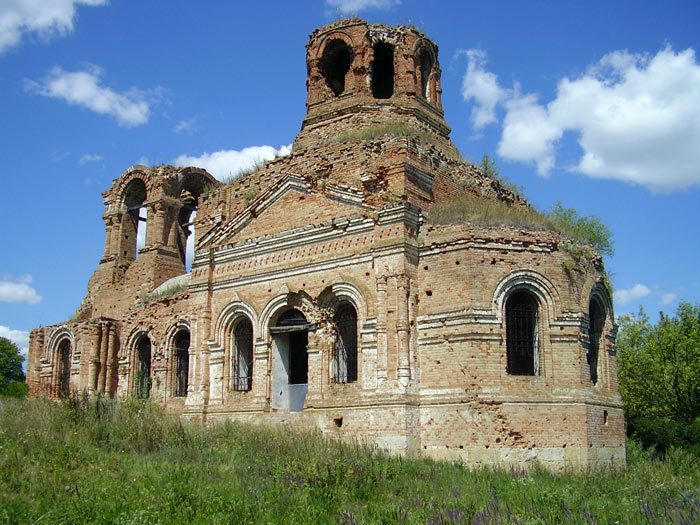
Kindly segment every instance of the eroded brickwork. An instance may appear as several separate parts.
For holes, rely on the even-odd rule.
[[[28,371],[31,395],[62,397],[74,390],[153,398],[184,417],[210,421],[226,418],[314,426],[333,435],[366,439],[397,452],[460,460],[469,464],[542,462],[554,466],[624,463],[624,421],[617,384],[614,314],[599,255],[572,268],[565,244],[572,242],[559,234],[504,225],[436,224],[430,220],[432,209],[452,200],[480,200],[526,208],[528,203],[460,158],[443,117],[437,46],[414,28],[373,25],[353,18],[313,31],[307,47],[307,114],[290,155],[270,161],[256,172],[223,187],[202,169],[134,166],[125,171],[104,194],[106,237],[104,255],[88,285],[88,292],[73,320],[31,332]],[[191,272],[185,273],[185,245],[192,229],[196,238]]]

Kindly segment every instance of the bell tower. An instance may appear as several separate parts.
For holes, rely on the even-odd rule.
[[[307,114],[303,121],[301,131],[295,142],[295,148],[305,148],[322,139],[345,133],[349,130],[373,126],[405,126],[407,122],[417,130],[437,135],[442,142],[449,143],[450,129],[445,121],[441,103],[440,71],[437,45],[412,26],[389,26],[381,24],[370,24],[360,19],[348,19],[317,29],[311,34],[307,47]]]

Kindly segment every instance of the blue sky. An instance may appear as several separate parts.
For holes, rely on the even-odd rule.
[[[585,215],[597,215],[613,232],[616,254],[606,262],[615,289],[616,313],[673,311],[680,300],[700,303],[699,247],[700,205],[700,1],[506,1],[336,0],[233,2],[63,0],[0,0],[0,117],[2,121],[3,197],[0,218],[4,226],[0,270],[0,333],[26,348],[28,333],[33,327],[66,321],[77,309],[104,248],[101,193],[132,164],[198,164],[221,178],[257,158],[269,156],[292,143],[305,112],[305,44],[312,29],[353,13],[372,22],[415,25],[439,45],[444,107],[454,142],[466,158],[478,162],[485,152],[496,159],[502,175],[521,187],[534,206],[547,211],[557,200]]]

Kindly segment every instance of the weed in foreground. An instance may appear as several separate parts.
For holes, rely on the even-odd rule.
[[[630,441],[627,470],[613,468],[556,474],[538,466],[529,470],[488,468],[472,471],[458,464],[392,456],[367,444],[330,439],[317,432],[301,432],[288,427],[253,426],[229,421],[205,427],[165,413],[159,406],[136,399],[116,401],[99,397],[77,396],[60,403],[38,400],[0,399],[0,523],[408,523],[628,523],[697,522],[700,509],[700,465],[697,458],[677,450],[657,458]]]

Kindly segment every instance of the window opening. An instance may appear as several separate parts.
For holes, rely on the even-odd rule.
[[[344,41],[336,39],[332,41],[325,47],[320,64],[320,69],[326,80],[326,84],[332,91],[336,97],[342,94],[345,90],[345,80],[351,64],[351,52],[349,47]]]
[[[180,257],[187,272],[191,271],[191,266],[194,254],[194,244],[195,236],[194,225],[198,204],[197,197],[187,190],[183,190],[180,197],[182,204],[178,217],[178,223],[180,226],[180,230],[177,236],[177,243]]]
[[[249,391],[252,387],[253,357],[253,332],[252,323],[247,319],[242,319],[236,326],[234,330],[234,342],[233,383],[233,389],[237,391]]]
[[[591,382],[595,385],[598,379],[597,371],[600,342],[604,321],[604,315],[602,309],[597,300],[591,300],[589,304],[589,347],[587,355],[587,360]]]
[[[176,362],[175,373],[175,388],[174,395],[177,397],[183,397],[187,396],[189,369],[189,360],[190,332],[187,330],[182,330],[176,335],[175,342],[175,358]]]
[[[536,299],[527,291],[516,291],[510,295],[506,303],[506,335],[507,357],[507,370],[510,375],[536,375],[538,371],[538,305]]]
[[[147,210],[144,204],[146,197],[146,188],[144,182],[140,179],[134,179],[127,186],[124,192],[124,204],[127,211],[125,219],[122,223],[123,247],[123,255],[138,258],[138,250],[145,246],[147,217]]]
[[[150,396],[151,383],[151,343],[147,336],[143,336],[139,341],[137,345],[138,357],[137,382],[137,396],[140,398],[145,399]]]
[[[374,54],[374,58],[372,66],[372,93],[374,98],[381,99],[385,99],[389,98],[393,95],[394,83],[394,69],[393,46],[387,43],[379,42],[373,46]]]
[[[65,339],[60,343],[58,350],[59,372],[59,395],[62,399],[69,395],[70,391],[71,354],[72,354],[71,344],[69,340]]]
[[[350,303],[345,303],[339,307],[334,316],[334,321],[337,331],[337,336],[334,348],[333,363],[334,361],[334,374],[333,381],[341,383],[353,382],[357,380],[357,314],[354,307]]]
[[[432,68],[432,60],[430,55],[427,50],[423,49],[420,54],[420,62],[421,84],[421,93],[422,97],[428,100],[430,99],[429,86],[430,75]]]

